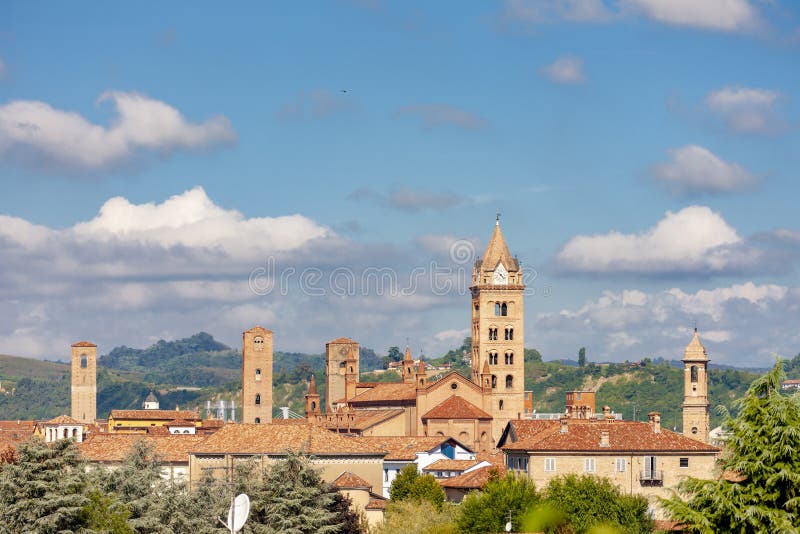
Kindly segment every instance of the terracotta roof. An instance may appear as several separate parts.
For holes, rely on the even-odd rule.
[[[128,419],[141,420],[162,420],[169,421],[177,419],[183,419],[189,421],[197,421],[201,420],[199,413],[194,411],[184,410],[142,410],[112,410],[108,418],[116,420]]]
[[[359,476],[351,472],[347,471],[338,476],[332,483],[333,487],[337,489],[365,489],[369,491],[373,486]]]
[[[220,428],[225,425],[225,421],[218,419],[205,419],[201,421],[202,428]]]
[[[363,436],[360,439],[387,452],[384,461],[412,461],[416,459],[416,453],[421,452],[427,452],[444,442],[452,438],[438,436],[432,437],[395,436],[383,437]]]
[[[476,461],[482,462],[485,461],[491,464],[496,467],[505,467],[505,457],[503,451],[500,449],[495,448],[485,451],[481,451],[476,453]]]
[[[372,403],[405,401],[416,400],[416,388],[414,383],[378,383],[377,385],[357,395],[349,400],[350,403]]]
[[[516,419],[509,422],[511,435],[509,437],[512,441],[516,441],[528,439],[551,426],[552,421],[548,420],[526,420]]]
[[[316,382],[315,376],[312,374],[311,376],[309,385],[307,393],[309,395],[318,395],[317,391]]]
[[[97,347],[97,345],[93,343],[86,341],[80,341],[70,345],[73,347]]]
[[[49,425],[60,425],[65,424],[74,425],[78,425],[83,424],[69,416],[65,415],[60,415],[43,423]]]
[[[28,431],[32,433],[34,429],[36,423],[32,420],[0,420],[0,431]]]
[[[257,325],[245,331],[245,333],[265,333],[272,334],[273,332],[258,325]]]
[[[493,473],[503,476],[505,473],[505,469],[494,466],[485,466],[457,476],[438,481],[443,487],[448,488],[469,490],[474,489],[482,489],[489,480]]]
[[[574,420],[570,419],[568,425],[568,432],[561,432],[560,421],[539,421],[547,424],[546,428],[533,435],[504,445],[502,450],[529,451],[592,451],[596,453],[603,452],[694,452],[717,453],[719,448],[697,441],[662,427],[658,433],[653,431],[652,423],[624,421]],[[609,431],[609,446],[600,446],[601,431]]]
[[[144,433],[148,435],[152,435],[163,436],[171,434],[167,426],[155,425],[157,426],[150,426],[146,427],[146,432]]]
[[[357,343],[354,340],[346,337],[339,337],[328,342],[327,344],[353,343]]]
[[[199,454],[230,453],[273,454],[284,454],[288,451],[300,451],[318,456],[360,455],[383,456],[384,451],[358,437],[350,437],[329,431],[316,425],[304,422],[296,424],[229,424],[210,436],[193,451]]]
[[[175,463],[188,463],[190,451],[206,438],[205,436],[189,435],[175,435],[155,436],[139,434],[98,434],[77,445],[84,456],[91,462],[105,462],[114,463],[124,461],[134,443],[141,440],[153,446],[154,451],[164,462]]]
[[[422,471],[463,471],[472,467],[480,463],[478,460],[465,460],[441,459],[425,467]]]
[[[181,419],[175,419],[165,424],[167,425],[164,426],[171,427],[194,427],[196,423]]]
[[[492,419],[492,416],[476,406],[467,401],[462,397],[457,395],[453,395],[443,402],[426,413],[421,418],[422,420],[431,419]]]
[[[493,271],[500,260],[508,271],[517,271],[519,268],[516,259],[511,255],[498,222],[495,226],[484,254],[481,259],[481,266],[484,271]]]
[[[324,426],[331,430],[336,429],[349,429],[355,431],[362,431],[367,429],[405,413],[402,408],[396,408],[394,409],[358,409],[341,413],[341,422],[338,415],[331,414],[331,418],[325,420]],[[348,421],[350,415],[352,415],[352,419]]]
[[[387,506],[387,499],[376,496],[373,496],[365,507],[366,510],[385,510]]]

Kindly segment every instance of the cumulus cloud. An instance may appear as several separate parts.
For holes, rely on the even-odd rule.
[[[308,92],[299,92],[295,98],[281,105],[275,115],[280,120],[287,121],[311,118],[316,119],[322,119],[350,111],[355,108],[353,103],[341,93],[335,93],[326,89],[319,89]]]
[[[667,162],[657,164],[652,167],[653,176],[663,185],[677,193],[724,193],[744,190],[752,186],[758,181],[758,177],[743,167],[735,163],[726,162],[706,148],[696,145],[688,145],[669,150],[670,158]]]
[[[416,104],[402,107],[394,114],[399,117],[413,117],[421,120],[423,129],[430,130],[446,127],[453,127],[466,130],[475,130],[484,128],[488,126],[487,120],[473,113],[460,108],[442,104]]]
[[[112,102],[117,113],[108,126],[94,124],[78,113],[57,109],[44,102],[19,100],[0,106],[0,159],[50,170],[67,171],[100,171],[129,163],[136,157],[143,154],[166,156],[180,150],[205,148],[233,143],[237,138],[228,118],[216,116],[200,123],[190,122],[175,108],[161,101],[136,93],[109,91],[100,96],[97,103]]]
[[[438,210],[450,208],[467,203],[468,198],[459,194],[447,191],[441,192],[434,192],[423,190],[417,190],[405,187],[382,193],[371,188],[360,188],[347,195],[350,200],[375,202],[397,210],[412,213],[427,210]]]
[[[585,82],[585,77],[583,71],[583,59],[573,56],[563,56],[556,59],[553,63],[542,68],[540,71],[544,76],[554,82],[564,84],[579,84]]]
[[[705,275],[723,273],[749,271],[757,267],[763,258],[762,252],[749,246],[725,220],[721,215],[704,206],[690,206],[677,212],[668,212],[655,226],[637,234],[625,234],[614,231],[604,234],[572,237],[561,249],[556,256],[557,265],[564,271],[573,273],[666,275],[685,274]]]
[[[739,133],[774,133],[784,126],[777,112],[776,106],[781,96],[779,92],[765,89],[738,87],[725,87],[708,94],[705,101],[707,108],[723,122],[729,130]]]
[[[593,360],[633,361],[648,357],[662,357],[666,359],[680,359],[692,335],[692,326],[696,323],[713,363],[767,367],[773,363],[773,353],[791,358],[798,350],[800,335],[791,323],[800,305],[800,288],[768,284],[759,285],[751,282],[689,292],[676,288],[647,292],[637,290],[607,291],[577,308],[539,314],[533,318],[533,327],[538,333],[537,345],[546,357],[566,357],[565,347],[586,346]]]

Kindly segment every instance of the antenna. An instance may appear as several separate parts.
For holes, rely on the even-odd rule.
[[[239,532],[243,527],[249,515],[250,507],[250,501],[248,495],[244,494],[240,494],[233,499],[230,507],[225,525],[232,534]]]
[[[230,421],[232,422],[236,422],[235,413],[235,400],[232,399],[230,402]]]

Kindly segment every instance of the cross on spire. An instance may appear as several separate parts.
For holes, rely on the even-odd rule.
[[[500,218],[501,214],[502,213],[498,212],[496,214],[496,225],[499,225]]]

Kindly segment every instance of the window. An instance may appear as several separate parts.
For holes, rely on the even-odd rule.
[[[554,458],[545,458],[544,461],[544,471],[547,472],[555,472],[556,470],[556,459]]]
[[[261,422],[261,419],[258,417],[255,418],[255,423],[258,424],[262,423]]]
[[[452,382],[450,385],[451,389],[456,390],[458,388],[458,384],[456,382]]]
[[[594,473],[595,471],[595,459],[593,458],[585,458],[584,465],[584,471],[587,473]]]
[[[264,340],[262,337],[259,336],[254,338],[254,350],[257,351],[261,351],[263,350],[263,346]]]
[[[491,378],[491,388],[493,388],[493,389],[497,387],[497,379],[496,375],[492,375]]]
[[[259,368],[258,367],[255,371],[255,380],[257,381],[261,381],[261,369]]]
[[[619,472],[625,472],[626,470],[626,463],[627,463],[625,458],[617,458],[616,461],[616,471]]]
[[[492,350],[489,354],[489,364],[492,365],[497,365],[498,363],[498,356],[497,352],[493,351]]]
[[[501,307],[501,311],[500,315],[503,316],[507,316],[508,314],[508,308],[506,303],[502,303]]]
[[[388,469],[384,469],[384,481],[387,482],[388,482],[389,478],[389,471]]]
[[[72,436],[73,438],[77,438],[77,429],[73,428],[72,431]],[[688,465],[688,458],[687,460],[687,467]]]
[[[456,452],[455,447],[452,443],[448,442],[442,445],[441,450],[443,455],[450,459],[455,459],[455,454]]]
[[[505,328],[505,340],[513,340],[513,328]]]
[[[694,383],[698,382],[698,370],[697,366],[692,365],[690,369],[691,378],[691,382]]]
[[[316,411],[316,403],[317,402],[313,401],[311,403],[311,410],[312,412]]]
[[[511,351],[505,353],[505,358],[504,360],[506,365],[513,365],[513,352],[509,352]]]
[[[505,379],[505,385],[506,389],[509,389],[513,387],[513,376],[511,375],[507,375]]]
[[[489,328],[489,339],[490,341],[497,340],[498,333],[498,329],[496,328]]]
[[[88,362],[87,356],[84,354],[82,354],[80,360],[80,367],[83,368],[87,368]]]
[[[501,399],[498,404],[499,410],[503,410],[504,405],[504,401]]]
[[[643,460],[644,468],[643,478],[647,480],[652,480],[656,478],[657,474],[657,458],[654,456],[644,456]]]
[[[680,468],[688,468],[689,466],[689,458],[687,457],[683,457],[679,458],[679,464]]]
[[[421,386],[425,386],[424,379],[420,379],[419,381],[419,385]]]
[[[499,303],[495,303],[495,316],[500,316],[501,314],[501,306]]]
[[[255,399],[255,403],[256,405],[260,405],[261,403],[261,398],[260,394],[256,394]]]

